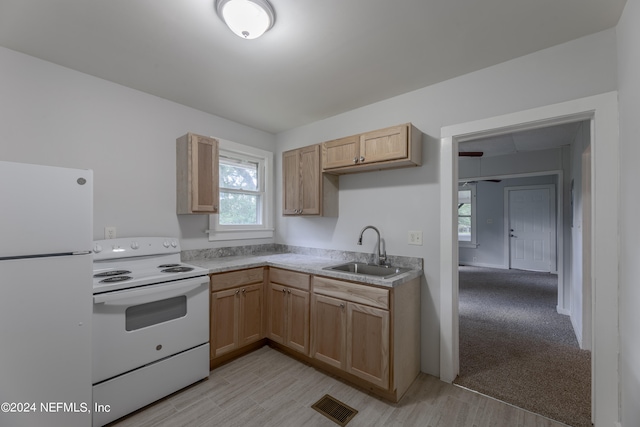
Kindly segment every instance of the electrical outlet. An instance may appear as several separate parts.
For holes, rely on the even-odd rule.
[[[110,226],[112,227],[105,227],[104,230],[104,238],[107,239],[115,239],[116,237],[116,227]]]
[[[420,247],[423,243],[423,232],[421,231],[409,231],[408,234],[408,244],[415,245],[420,245]]]

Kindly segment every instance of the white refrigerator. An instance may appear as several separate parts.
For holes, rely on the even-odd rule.
[[[91,359],[92,271],[93,171],[6,162],[0,162],[0,426],[23,427],[85,427],[91,425],[92,382],[91,377]]]

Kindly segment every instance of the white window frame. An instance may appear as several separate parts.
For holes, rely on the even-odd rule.
[[[460,241],[458,238],[458,243],[459,247],[477,248],[477,236],[476,207],[477,203],[476,192],[476,183],[465,183],[458,186],[458,191],[463,190],[471,190],[471,241]]]
[[[219,160],[224,156],[247,160],[258,163],[259,183],[259,192],[261,196],[261,224],[239,225],[227,225],[219,224],[219,214],[209,215],[209,241],[239,240],[246,239],[265,239],[274,237],[273,214],[273,153],[253,147],[225,140],[219,138]]]

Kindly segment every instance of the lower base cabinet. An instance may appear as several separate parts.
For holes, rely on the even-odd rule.
[[[305,355],[309,354],[310,338],[310,307],[309,303],[310,299],[309,289],[310,285],[310,275],[276,268],[271,268],[269,272],[268,297],[268,327],[267,338]]]
[[[290,355],[343,378],[384,398],[398,402],[420,372],[420,277],[392,288],[385,288],[286,270],[274,267],[267,269],[258,268],[211,275],[211,366],[241,354],[243,349],[249,350],[268,342]]]
[[[389,388],[390,358],[390,350],[389,346],[390,336],[390,316],[389,311],[347,302],[347,309],[346,371],[382,388]]]
[[[210,351],[212,360],[264,338],[263,316],[264,310],[264,268],[251,269],[211,275],[210,332]]]
[[[312,351],[312,357],[363,379],[368,382],[384,389],[389,389],[389,341],[390,337],[389,322],[389,311],[366,306],[313,293],[312,305],[314,314],[313,323],[313,331],[314,345]]]
[[[312,352],[311,356],[320,361],[339,369],[345,369],[346,365],[346,334],[347,330],[346,313],[346,303],[342,300],[313,293],[311,302],[313,315],[312,325],[314,329],[312,333],[313,339]]]

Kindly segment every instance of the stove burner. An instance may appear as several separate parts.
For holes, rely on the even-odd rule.
[[[129,280],[132,278],[129,276],[112,276],[114,277],[109,277],[100,281],[99,283],[115,283]]]
[[[180,266],[176,266],[178,267],[173,267],[161,270],[161,272],[166,273],[176,273],[192,271],[193,269],[192,267]]]
[[[163,268],[174,267],[178,267],[182,264],[177,264],[173,263],[175,264],[163,264],[158,266],[158,268]]]
[[[130,274],[131,272],[132,271],[124,270],[110,270],[112,271],[108,271],[99,273],[93,275],[94,278],[107,277],[116,276],[120,276],[126,274]]]

